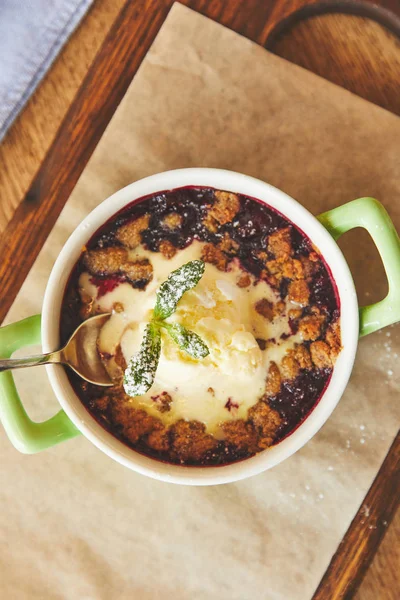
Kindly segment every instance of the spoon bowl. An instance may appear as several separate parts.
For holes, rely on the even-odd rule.
[[[0,359],[0,372],[15,369],[48,364],[62,364],[68,366],[81,377],[90,383],[101,386],[112,386],[113,383],[100,357],[97,346],[98,337],[102,328],[108,320],[112,313],[107,313],[94,316],[81,323],[72,335],[65,346],[59,350],[50,353],[19,359]]]

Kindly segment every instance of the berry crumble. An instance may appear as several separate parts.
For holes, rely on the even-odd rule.
[[[341,350],[340,305],[335,284],[325,261],[306,235],[276,210],[256,199],[226,191],[200,187],[184,187],[147,196],[128,205],[100,228],[83,249],[66,286],[61,313],[61,343],[65,342],[82,321],[98,313],[112,312],[111,317],[100,333],[97,350],[115,385],[107,389],[87,383],[68,370],[68,376],[75,391],[88,411],[109,432],[135,450],[151,457],[176,464],[200,466],[224,465],[247,458],[277,443],[294,431],[316,406],[329,382],[335,361]],[[204,275],[196,286],[185,293],[168,321],[187,327],[200,336],[209,348],[209,354],[199,361],[186,354],[164,334],[159,364],[152,387],[142,396],[130,397],[125,392],[122,379],[129,360],[138,351],[145,326],[151,317],[158,288],[171,272],[189,261],[201,259],[205,264]]]

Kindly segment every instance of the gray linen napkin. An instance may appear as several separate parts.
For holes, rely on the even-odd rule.
[[[7,130],[43,77],[65,42],[83,17],[93,0],[0,0],[0,141],[4,136]]]

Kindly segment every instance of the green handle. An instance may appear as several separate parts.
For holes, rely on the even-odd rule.
[[[359,308],[360,326],[359,333],[360,337],[368,334],[400,320],[400,241],[392,221],[384,207],[376,199],[367,197],[355,200],[339,207],[321,214],[318,219],[336,240],[344,233],[356,227],[363,227],[368,231],[376,245],[382,259],[389,285],[389,292],[384,299],[374,304]]]
[[[21,452],[29,454],[35,453],[74,437],[80,433],[62,409],[50,419],[41,423],[37,423],[30,420],[20,400],[11,372],[0,372],[0,417],[7,434],[14,446]],[[41,319],[39,314],[10,325],[0,328],[0,356],[7,359],[19,348],[40,343],[41,339],[40,327]]]

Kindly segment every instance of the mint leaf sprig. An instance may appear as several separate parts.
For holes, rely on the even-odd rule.
[[[153,319],[162,321],[170,316],[176,309],[179,301],[185,292],[195,287],[200,280],[204,273],[205,267],[205,263],[201,260],[194,260],[185,264],[171,273],[166,281],[162,283],[157,294],[156,302],[154,310]]]
[[[161,323],[161,327],[165,328],[174,342],[183,350],[187,352],[191,357],[197,359],[204,358],[209,354],[209,350],[207,346],[197,334],[180,324],[176,323],[171,324],[167,323]]]
[[[161,336],[160,329],[152,322],[146,325],[143,339],[138,353],[131,358],[128,366],[125,372],[124,383],[125,392],[130,396],[134,396],[143,395],[151,386],[154,380],[154,376],[158,365],[161,351]]]
[[[146,326],[143,339],[138,353],[131,358],[125,372],[123,384],[126,393],[132,397],[142,395],[149,390],[153,383],[158,365],[161,351],[161,327],[165,330],[176,344],[193,358],[197,359],[204,358],[210,353],[207,346],[197,334],[178,323],[169,323],[164,320],[174,313],[178,303],[186,291],[194,288],[200,280],[205,271],[205,263],[201,260],[193,260],[172,272],[166,281],[162,283],[158,291],[152,319]]]

